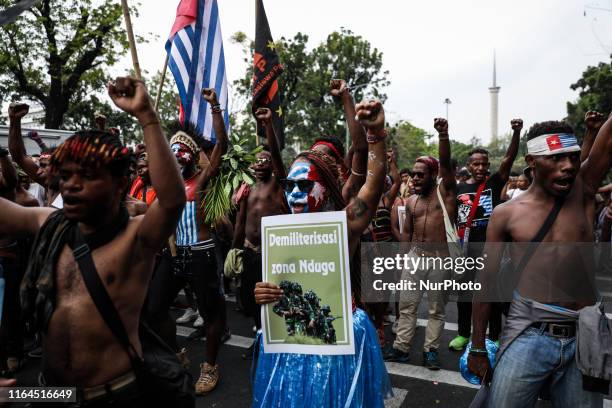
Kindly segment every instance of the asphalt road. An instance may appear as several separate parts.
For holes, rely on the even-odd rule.
[[[456,303],[448,303],[447,308],[447,321],[442,338],[442,346],[440,350],[441,370],[432,372],[422,366],[422,349],[426,320],[426,304],[422,305],[419,315],[420,319],[411,354],[411,362],[407,364],[387,363],[387,368],[391,376],[395,397],[386,401],[386,407],[392,408],[403,407],[425,408],[430,407],[442,407],[457,408],[468,407],[477,390],[463,379],[458,372],[458,361],[460,353],[448,350],[445,345],[456,335]],[[242,357],[254,336],[251,321],[235,310],[237,305],[231,295],[227,301],[228,321],[233,337],[222,347],[218,362],[221,372],[220,382],[216,390],[206,396],[197,398],[197,407],[231,408],[242,407],[249,407],[251,402],[251,361],[246,361]],[[191,339],[187,338],[195,330],[189,325],[182,325],[178,329],[179,340],[188,350],[188,356],[192,363],[191,372],[196,380],[199,375],[199,365],[204,359],[204,340],[200,338]],[[29,358],[17,376],[20,386],[35,386],[40,360]],[[387,331],[387,341],[392,342],[394,336],[389,325]],[[607,400],[603,407],[612,408],[612,402]],[[549,407],[548,403],[540,402],[537,407]],[[179,317],[182,311],[177,309],[172,312]]]

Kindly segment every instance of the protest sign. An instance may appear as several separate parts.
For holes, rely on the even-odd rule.
[[[263,281],[278,284],[286,293],[278,302],[266,305],[262,309],[262,327],[265,353],[294,353],[328,355],[354,354],[354,343],[352,325],[352,310],[346,212],[332,212],[266,217],[262,218],[262,261]]]

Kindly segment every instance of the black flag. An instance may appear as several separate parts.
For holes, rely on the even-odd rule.
[[[282,150],[285,144],[284,125],[283,121],[284,117],[282,106],[282,99],[277,78],[283,71],[271,34],[263,3],[263,0],[256,0],[256,25],[255,48],[253,63],[254,72],[252,93],[253,95],[253,111],[255,112],[257,108],[264,107],[269,108],[272,112],[275,131],[278,139],[279,146]],[[258,135],[265,137],[265,132],[258,127]]]
[[[10,23],[14,21],[25,11],[30,8],[40,0],[21,0],[15,5],[4,10],[0,12],[0,27]]]

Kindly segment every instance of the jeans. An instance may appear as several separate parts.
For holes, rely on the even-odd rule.
[[[549,397],[554,408],[580,408],[603,407],[603,395],[582,390],[582,375],[576,366],[575,357],[576,338],[559,338],[543,333],[542,329],[530,327],[511,343],[498,362],[495,368],[488,400],[488,406],[492,408],[517,408],[534,407],[540,395]]]

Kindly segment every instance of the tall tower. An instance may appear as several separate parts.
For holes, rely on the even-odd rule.
[[[491,110],[490,114],[491,136],[492,140],[496,139],[498,135],[498,97],[500,89],[497,85],[496,78],[496,56],[494,51],[493,78],[493,84],[489,89],[491,97]]]

